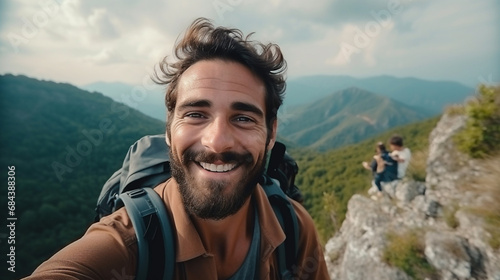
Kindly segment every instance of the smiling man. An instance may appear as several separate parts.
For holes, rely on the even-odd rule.
[[[176,249],[175,279],[281,279],[276,250],[286,237],[261,184],[267,153],[275,144],[277,125],[277,111],[282,103],[285,86],[286,63],[278,46],[273,44],[266,45],[248,40],[239,30],[215,27],[206,19],[197,19],[176,46],[174,62],[166,58],[160,64],[160,71],[156,74],[157,82],[167,85],[166,102],[168,113],[166,140],[170,153],[172,178],[154,188],[164,202],[175,229]],[[137,240],[127,212],[123,208],[93,224],[81,239],[69,245],[39,267],[29,279],[113,279],[120,275],[135,276],[137,260]],[[298,256],[291,276],[295,279],[329,279],[321,247],[311,217],[299,203],[291,201],[297,215],[299,230]]]
[[[178,184],[186,210],[194,217],[205,219],[221,220],[238,212],[252,193],[263,170],[266,150],[273,146],[275,135],[275,126],[271,135],[268,134],[265,118],[265,88],[261,80],[241,64],[217,58],[209,60],[202,60],[192,65],[182,76],[179,82],[178,95],[175,108],[171,115],[171,121],[166,139],[170,144],[172,173]],[[229,217],[238,220],[240,217]],[[274,127],[277,121],[273,121]]]

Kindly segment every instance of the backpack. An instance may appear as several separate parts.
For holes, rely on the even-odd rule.
[[[394,159],[392,158],[388,152],[386,152],[381,154],[381,158],[383,159],[385,164],[383,181],[388,182],[398,179],[398,162]]]
[[[121,168],[114,173],[103,186],[97,201],[95,221],[114,212],[124,206],[133,224],[136,233],[138,244],[138,259],[136,279],[173,279],[175,256],[174,230],[162,199],[152,188],[172,177],[169,162],[169,154],[164,135],[154,135],[141,138],[130,147],[126,155]],[[293,269],[295,268],[298,251],[299,228],[296,214],[289,197],[302,203],[303,199],[299,189],[294,183],[295,176],[298,172],[298,167],[294,159],[287,154],[285,144],[276,142],[271,152],[266,172],[259,182],[264,189],[279,222],[287,237],[283,243],[277,248],[278,266],[282,279],[291,279]]]

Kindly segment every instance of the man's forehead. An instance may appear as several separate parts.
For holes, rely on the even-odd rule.
[[[230,88],[237,90],[245,91],[249,90],[255,92],[265,92],[264,82],[246,67],[242,63],[217,59],[199,61],[189,67],[181,76],[179,82],[179,90],[188,90],[196,87],[201,88],[215,88],[219,89]]]

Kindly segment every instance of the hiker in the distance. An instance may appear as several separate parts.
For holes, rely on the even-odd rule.
[[[402,179],[405,175],[411,159],[411,150],[403,145],[403,138],[398,135],[394,135],[389,140],[391,152],[391,157],[398,162],[398,179]]]
[[[173,60],[165,58],[161,63],[157,75],[158,82],[167,86],[166,99],[168,114],[166,129],[166,139],[170,152],[172,178],[156,187],[173,221],[176,252],[174,279],[281,279],[276,249],[286,238],[259,181],[263,174],[267,153],[275,144],[277,129],[277,112],[282,103],[285,86],[286,63],[278,46],[252,41],[239,30],[213,26],[207,19],[196,19],[176,45]],[[122,208],[90,227],[83,237],[64,248],[38,267],[29,279],[135,279],[138,256],[137,238],[126,210]],[[293,208],[297,215],[300,232],[296,265],[290,275],[292,279],[329,279],[321,245],[311,217],[299,203],[292,201]]]
[[[393,181],[397,179],[397,162],[393,159],[391,157],[382,142],[378,142],[376,146],[375,152],[376,152],[371,163],[369,165],[367,161],[361,162],[364,168],[373,172],[374,184],[377,188],[378,192],[376,193],[377,197],[381,197],[383,193],[381,182],[389,182]]]

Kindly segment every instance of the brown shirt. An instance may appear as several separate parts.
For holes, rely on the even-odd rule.
[[[33,274],[25,279],[116,279],[133,280],[135,275],[137,256],[137,242],[134,230],[126,211],[122,208],[91,226],[83,237],[64,248],[38,267]],[[176,239],[177,249],[176,254],[175,279],[218,279],[214,257],[206,252],[200,237],[183,206],[175,180],[169,180],[155,188],[167,205],[167,210],[171,213],[176,231]],[[253,194],[258,212],[258,219],[261,227],[260,264],[260,279],[279,279],[276,257],[273,253],[277,246],[284,241],[285,236],[262,187],[258,186]],[[311,218],[305,209],[293,200],[294,207],[298,218],[300,232],[299,243],[299,259],[297,267],[292,272],[296,279],[329,279],[320,243]]]

